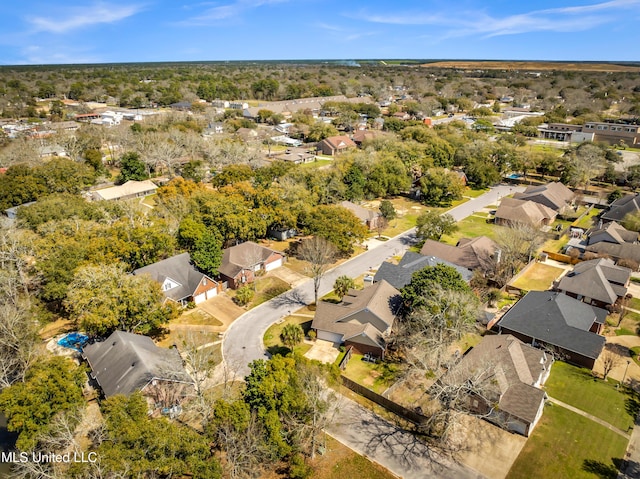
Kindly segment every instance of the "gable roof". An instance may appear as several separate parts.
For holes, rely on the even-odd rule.
[[[229,248],[224,249],[219,272],[231,278],[233,278],[244,269],[253,269],[256,265],[261,264],[269,258],[273,253],[282,256],[282,253],[270,249],[251,241],[248,241]]]
[[[352,147],[356,147],[356,145],[348,136],[344,135],[340,135],[338,136],[334,136],[325,138],[321,143],[325,143],[333,150],[340,150]]]
[[[627,214],[632,213],[640,212],[640,197],[637,193],[636,195],[628,195],[616,200],[610,205],[608,210],[601,215],[601,218],[606,221],[622,221]]]
[[[597,243],[588,245],[585,249],[588,251],[596,253],[600,255],[606,255],[616,259],[629,259],[640,263],[640,243],[627,243],[619,244],[606,242],[602,241]]]
[[[550,220],[556,218],[556,212],[550,208],[539,203],[528,200],[524,200],[513,198],[503,198],[496,212],[495,218],[514,223],[529,223],[534,225],[538,225],[544,220]]]
[[[154,379],[187,383],[193,382],[184,369],[180,355],[176,349],[167,349],[156,346],[149,337],[121,331],[115,331],[104,341],[86,345],[83,350],[83,356],[88,362],[91,368],[93,377],[95,377],[107,398],[117,394],[128,395],[143,388]]]
[[[447,244],[432,240],[426,240],[420,251],[422,255],[432,255],[454,264],[470,270],[479,269],[483,271],[489,271],[492,267],[494,263],[494,257],[499,248],[495,242],[486,236],[481,236],[474,238],[462,238],[455,247]]]
[[[371,221],[373,219],[381,215],[378,212],[371,210],[365,208],[361,206],[345,200],[338,204],[349,210],[359,219],[363,222]]]
[[[383,280],[362,290],[350,290],[340,303],[332,303],[323,301],[319,302],[311,327],[317,329],[343,335],[343,340],[352,339],[360,335],[367,337],[380,347],[385,349],[384,335],[389,332],[395,320],[396,314],[401,304],[399,291]]]
[[[598,228],[594,228],[588,231],[588,245],[604,242],[621,244],[628,243],[636,243],[638,240],[638,232],[628,230],[615,221],[613,221]]]
[[[558,292],[548,291],[531,291],[515,304],[498,322],[498,326],[560,348],[577,353],[589,358],[597,359],[605,343],[605,338],[589,331],[593,323],[603,324],[608,311],[594,307]]]
[[[374,276],[374,282],[385,280],[394,287],[399,289],[407,285],[411,280],[413,273],[421,270],[427,267],[432,267],[438,264],[443,264],[451,267],[460,273],[464,280],[468,282],[472,276],[472,272],[468,269],[434,256],[429,256],[407,251],[397,265],[384,261]]]
[[[544,373],[548,359],[544,352],[526,344],[511,335],[487,335],[472,349],[461,360],[453,369],[454,373],[463,374],[469,374],[487,367],[487,373],[483,380],[491,383],[494,394],[499,398],[499,409],[511,415],[524,420],[529,423],[535,422],[541,403],[545,398],[545,392],[536,387],[538,381]]]
[[[559,182],[553,182],[545,185],[531,186],[527,187],[523,192],[516,193],[512,196],[517,199],[529,200],[540,203],[557,211],[559,211],[569,205],[575,196],[573,192],[563,184]]]
[[[138,181],[130,180],[124,184],[94,191],[93,194],[94,198],[104,200],[112,200],[124,197],[126,196],[137,195],[154,191],[158,188],[151,180]]]
[[[594,260],[584,261],[575,265],[572,271],[565,275],[560,281],[557,288],[561,290],[591,298],[609,304],[614,304],[618,297],[624,297],[627,290],[625,286],[629,280],[631,273],[630,269],[615,265],[613,261],[607,258],[599,258]]]
[[[203,278],[206,278],[213,283],[216,282],[200,271],[192,264],[189,253],[183,253],[132,271],[134,275],[141,275],[146,274],[162,285],[168,280],[178,284],[176,286],[166,291],[163,287],[163,292],[167,298],[175,301],[179,301],[192,296],[200,284]]]

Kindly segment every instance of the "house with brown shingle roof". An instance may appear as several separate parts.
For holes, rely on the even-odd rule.
[[[379,219],[382,216],[379,212],[368,209],[356,204],[349,201],[343,201],[338,205],[347,209],[353,213],[361,222],[371,230],[375,229],[377,227]]]
[[[265,247],[250,241],[248,241],[232,247],[224,249],[220,267],[218,271],[222,280],[227,282],[229,288],[236,289],[245,284],[253,282],[255,278],[255,274],[260,271],[268,272],[283,265],[284,261],[284,255],[277,251]]]
[[[494,241],[485,236],[481,236],[474,238],[464,238],[460,239],[455,247],[447,244],[432,240],[426,240],[419,254],[434,256],[441,259],[472,271],[478,270],[484,274],[488,273],[494,270],[496,265],[499,260],[499,247]]]
[[[495,220],[496,224],[506,226],[517,224],[528,224],[538,228],[546,225],[550,225],[556,218],[557,212],[548,207],[530,200],[524,200],[513,198],[503,198],[495,214]]]
[[[318,339],[353,347],[355,351],[361,354],[368,353],[376,357],[384,357],[387,345],[387,339],[394,325],[401,303],[400,292],[384,280],[362,290],[351,290],[345,295],[340,303],[334,303],[322,301],[318,303],[315,315],[311,326],[316,332]]]
[[[541,388],[549,375],[553,358],[542,351],[524,343],[511,335],[487,335],[457,363],[439,382],[457,384],[471,377],[482,393],[474,392],[469,393],[466,409],[507,430],[528,436],[542,416],[546,394]]]
[[[321,152],[322,154],[332,156],[336,156],[350,149],[356,148],[356,144],[347,136],[343,135],[341,136],[337,136],[329,137],[317,143],[317,150]]]
[[[541,204],[559,213],[571,206],[575,199],[575,194],[563,184],[559,182],[553,182],[545,185],[530,186],[526,188],[524,192],[515,193],[513,197],[517,199],[528,200]]]

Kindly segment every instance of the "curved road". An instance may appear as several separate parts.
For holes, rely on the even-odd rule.
[[[342,403],[329,434],[357,452],[377,462],[398,476],[408,479],[420,479],[424,477],[447,479],[485,479],[478,472],[444,457],[417,440],[413,434],[384,420],[353,401],[342,398]],[[313,301],[313,283],[310,279],[295,288],[249,311],[233,322],[225,335],[223,343],[223,359],[229,369],[241,377],[248,375],[250,362],[256,359],[268,358],[262,339],[269,326],[303,306]],[[331,291],[336,278],[341,275],[355,277],[378,266],[387,259],[403,252],[416,241],[414,228],[374,247],[328,272],[322,280],[319,292],[319,297]],[[500,198],[525,188],[500,184],[486,193],[447,212],[458,221],[489,205],[497,204]]]
[[[310,279],[295,288],[247,312],[234,321],[226,333],[223,343],[223,356],[226,364],[240,376],[248,375],[250,362],[256,359],[268,358],[262,339],[269,326],[290,313],[313,301],[313,283]],[[342,275],[356,277],[371,269],[377,268],[384,261],[407,250],[416,240],[414,228],[376,246],[329,271],[322,279],[319,294],[320,298],[332,290],[335,279]],[[480,196],[470,200],[448,211],[457,222],[489,205],[496,204],[500,198],[518,191],[523,191],[523,187],[508,185],[500,185]]]

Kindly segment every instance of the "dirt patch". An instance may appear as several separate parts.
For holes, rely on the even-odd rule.
[[[455,432],[457,440],[464,444],[464,449],[457,454],[457,458],[460,462],[484,475],[493,479],[501,479],[505,478],[526,442],[526,437],[510,433],[481,419],[465,415],[460,415],[457,420]]]

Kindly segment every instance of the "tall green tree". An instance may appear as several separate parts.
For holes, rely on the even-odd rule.
[[[429,210],[422,213],[416,220],[416,235],[423,240],[429,239],[439,241],[443,235],[448,235],[458,230],[458,227],[454,218],[449,214],[439,214],[438,212]]]
[[[109,265],[90,265],[79,268],[74,276],[64,303],[71,319],[77,322],[82,329],[92,336],[106,336],[116,330],[120,330],[143,334],[157,334],[163,324],[176,315],[176,309],[169,303],[165,303],[165,298],[158,283],[146,275],[136,276],[127,274],[122,264],[111,264]]]
[[[425,204],[435,206],[449,206],[454,200],[461,199],[464,187],[458,175],[443,168],[431,168],[420,178],[421,198]]]
[[[147,172],[147,168],[144,162],[140,159],[138,154],[134,152],[127,152],[120,159],[120,173],[116,180],[116,184],[123,184],[130,180],[140,181],[149,178],[149,173]]]
[[[334,291],[338,296],[341,300],[347,294],[349,290],[355,288],[355,282],[351,277],[344,275],[337,277],[334,283]]]
[[[27,371],[24,381],[16,383],[0,392],[0,409],[7,417],[7,426],[9,430],[19,433],[16,445],[20,450],[27,451],[33,449],[36,445],[38,435],[45,433],[55,414],[73,411],[83,404],[82,388],[86,380],[86,375],[84,369],[77,366],[67,358],[56,356],[41,361],[35,364]]]
[[[321,237],[332,243],[338,250],[342,254],[348,254],[353,251],[354,245],[363,241],[367,236],[369,232],[367,227],[350,211],[342,206],[326,205],[319,205],[302,215],[301,220],[305,233]]]
[[[450,291],[456,291],[466,293],[472,292],[469,286],[464,280],[459,272],[453,267],[440,263],[436,265],[428,267],[414,273],[410,282],[401,290],[401,294],[404,306],[405,313],[424,306],[428,304],[428,300],[435,290],[439,288]]]

